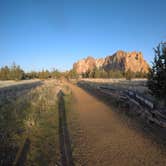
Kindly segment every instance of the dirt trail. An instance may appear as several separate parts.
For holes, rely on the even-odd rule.
[[[82,127],[84,131],[84,135],[82,141],[84,142],[78,142],[77,148],[82,148],[81,144],[86,144],[86,147],[80,155],[79,158],[84,157],[87,162],[85,165],[93,166],[91,165],[100,166],[111,166],[109,165],[118,166],[122,166],[120,165],[127,166],[146,165],[150,166],[155,165],[166,165],[166,156],[156,144],[147,138],[137,131],[131,128],[129,128],[126,122],[119,119],[116,113],[112,111],[110,107],[107,106],[80,88],[72,84],[67,84],[72,90],[74,98],[73,107],[79,114],[79,122]]]

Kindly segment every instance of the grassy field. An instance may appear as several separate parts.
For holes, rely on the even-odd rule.
[[[11,165],[15,159],[17,152],[24,142],[27,137],[30,141],[30,150],[28,151],[26,165],[44,165],[42,166],[51,165],[55,165],[59,160],[59,146],[58,127],[57,94],[62,86],[59,81],[55,80],[48,81],[44,81],[40,84],[33,84],[37,81],[27,82],[18,82],[18,84],[14,83],[10,84],[16,86],[12,86],[6,85],[9,87],[2,90],[0,97],[1,98],[0,103],[0,143],[1,141],[0,148],[1,151],[0,156],[0,165]]]

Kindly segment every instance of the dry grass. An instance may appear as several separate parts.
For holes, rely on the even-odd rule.
[[[33,82],[25,84],[21,82],[19,86],[17,83],[17,88],[13,86],[1,90],[0,99],[0,140],[1,144],[0,147],[1,151],[0,160],[0,165],[9,165],[13,162],[16,152],[26,137],[30,138],[31,143],[31,147],[29,153],[27,157],[27,161],[26,165],[54,165],[59,160],[58,129],[58,122],[57,99],[57,94],[62,85],[59,81],[55,80],[51,80],[47,81],[43,81],[41,85],[37,84]]]
[[[41,81],[37,79],[33,79],[35,80],[26,80],[18,81],[12,80],[4,81],[0,81],[0,88],[8,87],[12,86],[25,84],[29,84]]]

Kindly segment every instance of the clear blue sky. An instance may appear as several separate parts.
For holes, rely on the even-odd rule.
[[[21,66],[24,70],[38,70],[44,68],[50,69],[53,67],[63,70],[72,68],[73,61],[74,62],[89,55],[91,55],[97,58],[106,56],[111,54],[118,50],[133,51],[142,51],[146,60],[151,63],[153,56],[153,48],[161,41],[166,41],[166,0],[0,0],[0,66],[6,65],[10,65],[13,61]]]

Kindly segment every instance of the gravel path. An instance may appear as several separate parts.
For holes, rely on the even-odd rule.
[[[75,147],[81,151],[77,156],[76,159],[81,161],[81,157],[82,158],[87,161],[84,164],[80,162],[80,163],[76,165],[86,165],[93,166],[91,165],[100,166],[111,166],[109,165],[118,166],[138,166],[142,165],[155,166],[166,165],[166,154],[153,142],[142,134],[137,131],[133,128],[128,126],[126,122],[120,119],[115,112],[112,111],[110,107],[107,106],[80,88],[72,84],[68,84],[72,91],[73,95],[73,101],[72,106],[75,111],[77,111],[81,128],[79,132],[77,130],[73,139],[74,139]]]

